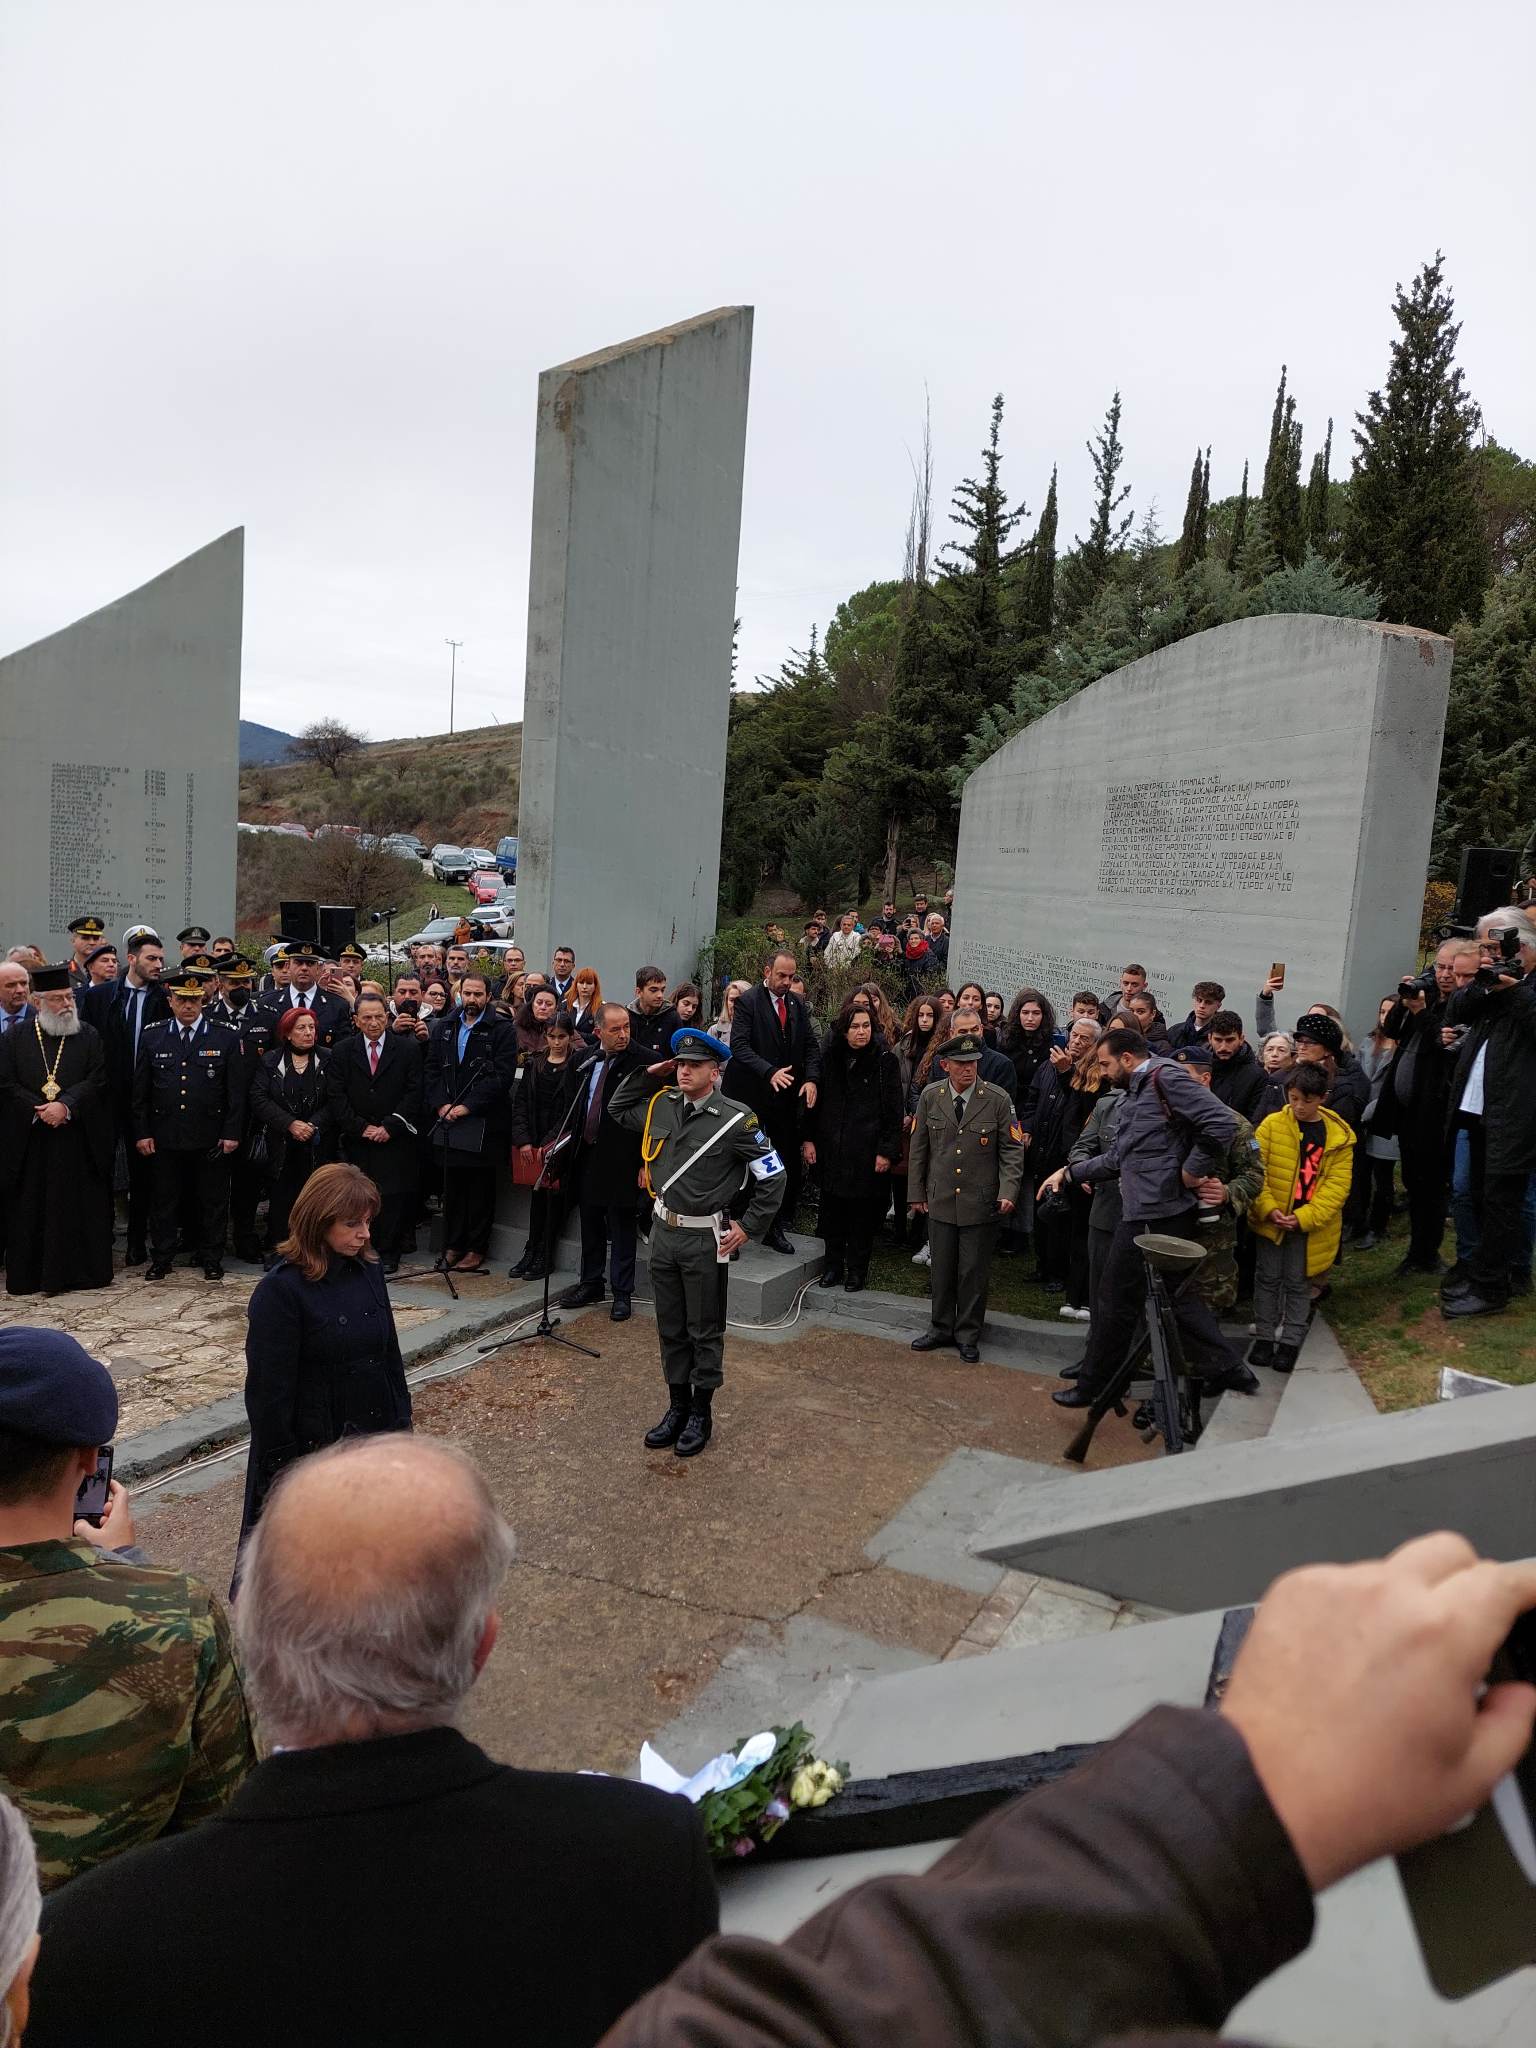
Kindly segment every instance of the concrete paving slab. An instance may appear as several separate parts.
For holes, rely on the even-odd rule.
[[[970,1552],[973,1541],[1020,1485],[1053,1480],[1057,1474],[1048,1466],[969,1448],[954,1452],[935,1475],[865,1545],[866,1554],[895,1569],[986,1595],[993,1592],[1004,1574],[1000,1565],[982,1561]]]
[[[1283,1436],[1344,1423],[1368,1420],[1378,1414],[1374,1402],[1347,1359],[1333,1330],[1320,1315],[1313,1322],[1272,1424],[1273,1434]]]
[[[1536,1552],[1536,1494],[1531,1481],[1536,1440],[1535,1388],[1515,1388],[1496,1401],[1456,1402],[1247,1443],[1241,1442],[1115,1472],[1091,1473],[1070,1493],[1062,1482],[1030,1479],[1020,1484],[976,1540],[976,1555],[987,1562],[1040,1572],[1184,1612],[1251,1602],[1284,1569],[1306,1562],[1377,1556],[1415,1535],[1446,1526],[1464,1533],[1486,1556],[1515,1559]]]

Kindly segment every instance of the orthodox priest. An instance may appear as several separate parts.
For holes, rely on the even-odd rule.
[[[34,969],[32,983],[36,1014],[31,1023],[0,1038],[0,1168],[7,1219],[6,1256],[7,1292],[12,1296],[106,1287],[112,1283],[112,1188],[113,1128],[100,1035],[77,1014],[69,964]]]

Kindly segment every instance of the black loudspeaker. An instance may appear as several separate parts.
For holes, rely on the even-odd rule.
[[[1468,847],[1463,851],[1453,923],[1471,926],[1491,911],[1511,903],[1518,876],[1518,850],[1483,847]]]
[[[321,953],[327,959],[336,959],[343,947],[356,940],[357,911],[354,906],[320,905],[318,909],[318,941]]]
[[[319,908],[315,902],[284,902],[280,903],[279,926],[282,935],[286,940],[318,945],[320,936]]]

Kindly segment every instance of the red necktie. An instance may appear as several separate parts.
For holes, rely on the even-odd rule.
[[[776,1005],[781,1031],[787,1033],[787,1006],[786,999],[780,995],[776,1000]]]
[[[371,1040],[368,1045],[371,1073],[376,1076],[380,1054],[380,1040]]]

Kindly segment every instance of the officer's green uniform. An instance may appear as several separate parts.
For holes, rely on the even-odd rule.
[[[183,1831],[222,1808],[257,1760],[224,1614],[203,1586],[181,1574],[120,1561],[83,1540],[35,1542],[0,1551],[0,1788],[18,1803],[34,1833],[42,1885],[49,1889],[118,1853],[169,1832]]]
[[[971,1349],[978,1344],[984,1319],[999,1200],[1017,1201],[1023,1175],[1024,1147],[1012,1100],[1004,1088],[976,1079],[966,1091],[960,1111],[947,1077],[927,1087],[919,1099],[910,1141],[908,1200],[928,1204],[932,1299],[930,1339]],[[959,1050],[973,1042],[963,1037],[949,1042],[957,1051],[941,1048],[940,1057],[978,1057]]]
[[[716,1389],[722,1382],[728,1264],[719,1261],[715,1225],[729,1225],[728,1208],[745,1183],[751,1199],[740,1221],[750,1238],[763,1235],[778,1214],[788,1176],[754,1115],[718,1091],[692,1106],[675,1085],[657,1091],[655,1079],[642,1068],[623,1078],[611,1099],[608,1113],[627,1129],[644,1131],[650,1113],[646,1154],[656,1203],[649,1243],[649,1265],[665,1377],[675,1398]]]
[[[1200,1227],[1199,1235],[1208,1251],[1192,1282],[1193,1289],[1212,1311],[1230,1310],[1238,1298],[1239,1277],[1235,1254],[1237,1224],[1263,1186],[1263,1166],[1252,1125],[1234,1110],[1237,1129],[1215,1174],[1227,1188],[1218,1223]]]

